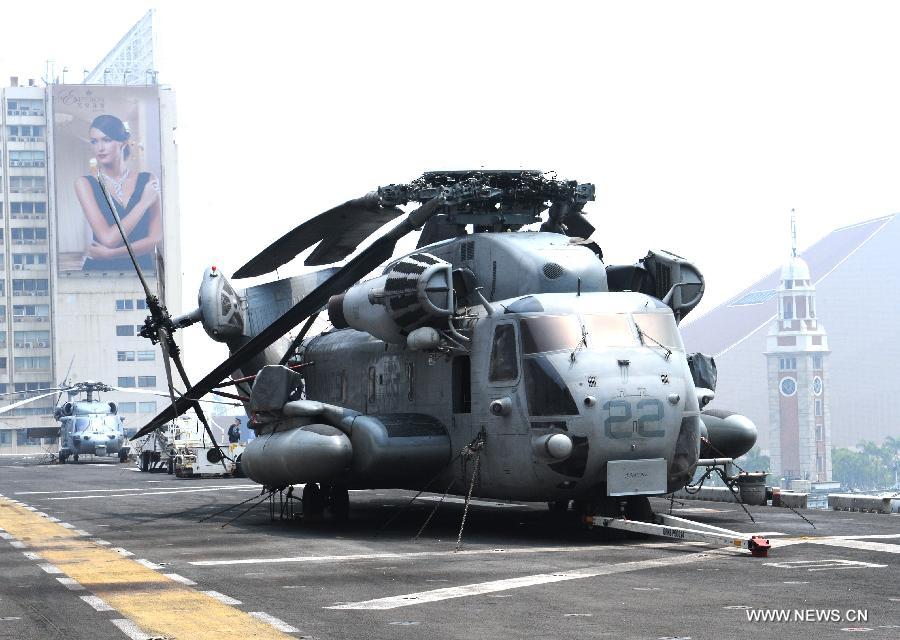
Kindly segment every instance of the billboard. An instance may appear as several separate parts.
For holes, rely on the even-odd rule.
[[[57,265],[60,272],[77,272],[110,275],[133,274],[133,267],[100,184],[102,184],[117,211],[142,270],[149,275],[155,273],[155,254],[162,251],[163,225],[161,186],[160,110],[157,86],[52,85],[54,134],[53,141],[56,212]]]

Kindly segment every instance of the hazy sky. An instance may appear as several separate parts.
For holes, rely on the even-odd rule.
[[[65,79],[79,82],[84,67],[92,67],[151,6],[157,8],[159,79],[177,90],[185,306],[193,304],[203,266],[214,262],[229,274],[277,236],[310,216],[382,184],[409,181],[426,169],[484,167],[555,169],[563,177],[597,184],[597,200],[588,209],[608,262],[633,262],[652,247],[666,248],[695,262],[707,277],[707,296],[698,312],[726,299],[783,261],[789,253],[789,210],[796,208],[801,249],[836,227],[900,210],[900,37],[900,7],[896,3],[764,2],[538,2],[193,3],[96,1],[90,3],[46,2],[6,6],[0,29],[0,76],[41,77],[46,58],[70,69]],[[224,357],[195,326],[186,333],[188,369],[196,378]],[[300,261],[280,271],[281,277],[300,271]]]

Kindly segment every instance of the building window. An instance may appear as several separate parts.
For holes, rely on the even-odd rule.
[[[45,296],[49,295],[49,279],[13,279],[13,296]]]
[[[793,319],[793,303],[791,297],[783,297],[783,319],[788,320]]]
[[[118,412],[124,414],[132,414],[136,412],[136,406],[135,402],[122,402],[118,404]]]
[[[124,311],[133,310],[133,299],[116,299],[116,311]]]
[[[138,376],[138,386],[145,388],[152,388],[156,386],[156,376]]]
[[[823,359],[821,355],[814,355],[813,358],[813,368],[816,369],[820,369],[821,371],[823,364]]]
[[[47,260],[48,258],[46,253],[22,253],[12,255],[13,270],[28,270],[37,267],[43,267],[47,265]]]
[[[117,386],[124,388],[131,388],[135,387],[135,376],[128,376],[126,377],[118,377],[118,381]]]
[[[42,141],[45,133],[45,127],[42,125],[8,125],[7,128],[8,137],[10,141]]]
[[[43,243],[47,241],[47,229],[44,227],[27,227],[23,228],[15,227],[11,229],[11,238],[13,244],[28,244]]]
[[[46,216],[47,208],[46,202],[10,202],[10,212],[12,218],[42,218]]]
[[[14,331],[14,346],[17,348],[45,348],[50,346],[50,334],[49,330],[37,330],[33,331]]]
[[[28,370],[44,370],[50,368],[50,356],[36,356],[34,357],[14,357],[14,363],[17,371]]]
[[[817,398],[814,402],[815,414],[816,417],[821,417],[823,414],[823,404],[822,400]]]
[[[146,413],[155,414],[157,411],[157,403],[154,401],[150,401],[146,402],[142,402],[138,403],[138,409],[139,413]]]
[[[42,176],[9,176],[9,189],[11,193],[46,193],[46,178]]]
[[[135,336],[134,325],[116,325],[116,336]]]
[[[135,299],[135,309],[142,310],[146,310],[147,308],[146,300],[144,299]]]
[[[152,350],[148,351],[137,351],[137,361],[155,361],[156,357],[156,352]]]
[[[121,362],[127,362],[135,360],[135,351],[117,351],[117,360]]]
[[[7,358],[5,357],[0,357],[0,369],[4,370],[7,369]]]
[[[49,305],[13,305],[13,312],[14,320],[18,322],[27,321],[47,321],[49,318]]]
[[[794,370],[797,368],[796,363],[796,357],[786,357],[782,358],[779,358],[779,370]]]
[[[10,116],[44,116],[44,104],[42,99],[16,99],[7,101],[7,114]]]
[[[46,155],[44,150],[10,150],[8,156],[9,163],[10,167],[46,167]]]

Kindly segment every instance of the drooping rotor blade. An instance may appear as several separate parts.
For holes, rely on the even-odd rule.
[[[75,354],[73,354],[70,360],[66,373],[64,377],[59,383],[61,387],[66,387],[69,383],[69,376],[70,376],[75,357]],[[57,396],[55,403],[58,407],[59,402],[62,397],[61,391]]]
[[[317,242],[322,242],[303,263],[309,266],[328,264],[342,260],[353,253],[361,243],[380,227],[403,214],[402,210],[394,206],[386,207],[379,204],[377,193],[373,192],[365,196],[348,201],[312,218],[290,231],[268,246],[234,273],[233,277],[238,279],[262,275],[271,272],[290,261],[299,254]]]
[[[342,292],[390,258],[398,240],[413,230],[421,227],[438,209],[444,203],[444,196],[440,194],[409,214],[406,219],[374,242],[285,313],[239,349],[193,387],[187,390],[185,395],[194,398],[202,397],[246,362],[257,355],[291,329],[323,307],[331,296]],[[152,420],[131,438],[135,439],[147,434],[179,416],[190,408],[192,400],[182,397]]]
[[[42,394],[38,396],[13,403],[0,408],[0,414],[2,414],[21,406],[55,394],[57,390],[50,391],[52,392]]]
[[[117,211],[104,183],[98,166],[97,173],[97,180],[135,270],[144,290],[148,309],[152,315],[146,321],[141,334],[161,344],[166,370],[168,388],[174,399],[172,378],[169,362],[170,357],[175,363],[186,389],[191,386],[180,360],[178,346],[172,337],[170,329],[174,330],[171,317],[164,305],[160,303],[160,299],[152,294],[132,248]],[[219,453],[224,466],[224,455],[216,441],[199,403],[194,401],[188,406],[192,406],[210,438],[213,446]]]

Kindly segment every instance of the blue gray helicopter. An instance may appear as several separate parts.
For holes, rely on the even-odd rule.
[[[59,423],[59,427],[47,427],[27,429],[29,437],[59,437],[58,459],[60,463],[64,463],[71,457],[76,463],[81,455],[104,456],[118,456],[119,462],[126,462],[131,448],[128,442],[124,423],[115,402],[102,402],[98,394],[109,391],[162,395],[154,392],[110,386],[99,382],[88,381],[53,389],[45,389],[41,394],[0,408],[0,414],[50,396],[66,394],[69,400],[54,409],[54,417]],[[86,398],[78,399],[83,393]]]
[[[348,515],[348,489],[403,488],[496,498],[547,502],[557,511],[574,504],[584,514],[649,516],[649,496],[667,494],[689,483],[701,458],[736,458],[754,446],[757,428],[747,419],[731,412],[705,410],[715,393],[715,364],[711,357],[685,353],[677,325],[700,301],[706,286],[701,272],[685,258],[655,249],[632,265],[606,265],[582,208],[594,198],[594,185],[561,180],[540,171],[433,171],[408,184],[390,185],[317,216],[282,236],[234,274],[238,278],[268,274],[317,243],[304,264],[321,267],[357,254],[342,266],[238,290],[214,266],[205,270],[197,310],[173,320],[147,289],[149,316],[142,333],[172,354],[187,391],[135,435],[141,438],[196,405],[210,391],[243,402],[257,436],[246,448],[240,460],[243,474],[272,490],[303,483],[303,512]],[[194,386],[188,383],[171,334],[198,320],[213,339],[227,344],[232,355]],[[416,250],[392,260],[399,238],[422,229]],[[359,252],[357,248],[378,228],[399,217],[403,219]],[[325,312],[332,327],[316,336],[308,335],[317,315]],[[418,203],[408,215],[399,206]],[[233,384],[237,393],[220,391]]]

